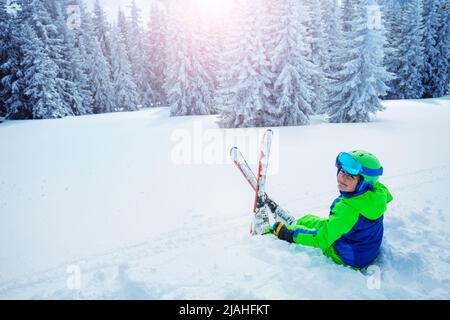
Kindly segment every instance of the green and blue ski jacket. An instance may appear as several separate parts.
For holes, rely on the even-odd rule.
[[[380,182],[376,182],[371,188],[359,194],[354,194],[341,192],[340,196],[332,203],[329,217],[326,219],[311,215],[305,216],[297,220],[296,224],[287,226],[288,229],[293,230],[293,241],[298,244],[320,248],[326,256],[331,257],[336,263],[348,265],[355,268],[365,268],[378,256],[383,236],[383,217],[388,204],[393,198],[387,187]]]

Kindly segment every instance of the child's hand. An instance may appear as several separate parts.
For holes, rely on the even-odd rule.
[[[284,223],[280,222],[276,222],[273,226],[272,228],[273,232],[278,239],[286,241],[291,243],[294,242],[293,239],[294,230],[289,230]]]

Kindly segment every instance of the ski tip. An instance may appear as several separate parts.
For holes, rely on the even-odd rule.
[[[233,146],[230,150],[230,156],[233,158],[235,158],[236,153],[238,149],[238,148],[234,146],[234,148]]]
[[[267,129],[264,133],[264,137],[271,136],[273,136],[274,133],[272,129]]]
[[[267,129],[263,136],[263,143],[269,143],[269,145],[271,140],[272,140],[274,133],[272,129]]]

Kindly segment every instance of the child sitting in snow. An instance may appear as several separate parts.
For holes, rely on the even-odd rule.
[[[332,258],[334,262],[356,268],[365,268],[378,256],[383,236],[383,215],[386,210],[387,204],[392,200],[392,196],[388,189],[378,180],[384,171],[379,161],[375,156],[365,151],[352,151],[351,153],[341,152],[336,159],[337,175],[337,180],[340,196],[332,202],[329,218],[322,218],[312,215],[307,215],[297,220],[270,199],[258,199],[255,220],[255,227],[261,234],[270,233],[282,240],[322,249],[324,255]],[[271,227],[269,223],[268,211],[269,209],[277,222]]]

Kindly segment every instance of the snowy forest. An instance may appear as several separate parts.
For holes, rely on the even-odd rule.
[[[450,0],[300,0],[233,0],[230,12],[214,19],[203,19],[194,0],[153,0],[150,12],[143,12],[132,0],[126,9],[119,11],[114,21],[108,18],[100,1],[96,0],[92,13],[82,0],[0,0],[0,117],[11,120],[26,119],[47,119],[112,112],[131,111],[158,106],[168,106],[172,116],[218,114],[221,127],[295,126],[308,124],[311,114],[326,115],[329,122],[368,122],[377,111],[384,110],[380,99],[416,99],[440,97],[449,93],[450,75]]]

